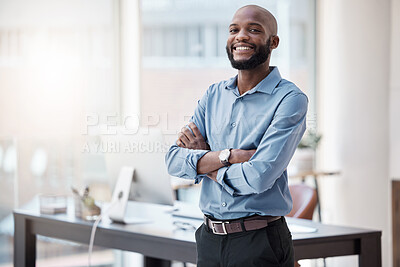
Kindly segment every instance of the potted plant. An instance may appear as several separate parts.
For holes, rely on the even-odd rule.
[[[318,134],[313,130],[307,130],[300,142],[290,163],[288,169],[289,172],[294,174],[299,173],[309,172],[313,170],[314,166],[315,152],[317,148],[322,136]]]

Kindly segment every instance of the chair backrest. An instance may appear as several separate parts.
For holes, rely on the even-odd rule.
[[[291,211],[287,216],[292,217],[298,218],[307,219],[311,220],[313,216],[314,211],[317,204],[317,197],[316,190],[308,185],[302,184],[297,184],[293,185],[290,185],[289,188],[293,201],[293,207]]]

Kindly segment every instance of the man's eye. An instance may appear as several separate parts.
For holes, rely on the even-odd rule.
[[[235,33],[239,30],[235,29],[230,29],[229,32],[231,33]]]
[[[257,33],[262,32],[260,30],[256,29],[250,29],[249,31],[253,33]]]

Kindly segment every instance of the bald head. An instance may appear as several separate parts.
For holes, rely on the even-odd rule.
[[[277,35],[277,22],[274,16],[266,9],[256,5],[246,5],[237,10],[233,18],[233,22],[236,19],[246,17],[253,17],[257,18],[260,22],[262,22],[264,27],[269,31],[271,35]]]
[[[271,52],[279,46],[279,38],[277,35],[277,24],[273,15],[267,10],[261,7],[254,5],[248,5],[241,8],[235,13],[229,26],[229,32],[226,49],[229,59],[234,68],[245,71],[259,68],[262,72],[269,69],[269,63]]]

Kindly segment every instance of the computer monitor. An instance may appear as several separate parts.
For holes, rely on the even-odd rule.
[[[101,137],[102,149],[104,153],[105,157],[107,172],[111,180],[115,183],[122,167],[127,166],[134,168],[134,172],[132,184],[130,191],[129,199],[137,201],[169,205],[173,205],[174,201],[174,196],[170,178],[165,165],[165,155],[169,145],[165,141],[160,129],[154,128],[139,128],[138,132],[134,134],[129,134],[123,129],[117,129],[117,134],[103,135]]]

